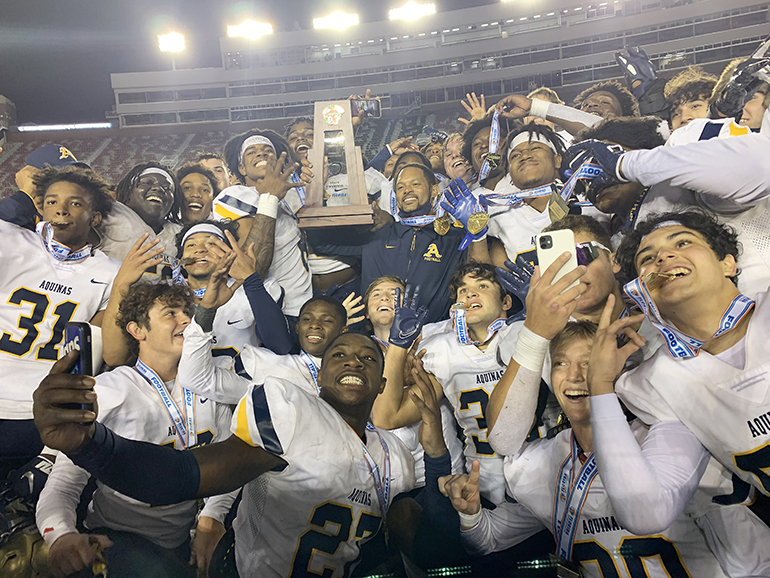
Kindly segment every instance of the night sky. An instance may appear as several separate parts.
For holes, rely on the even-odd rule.
[[[172,27],[186,36],[186,51],[177,58],[177,67],[211,67],[220,65],[218,38],[225,35],[226,25],[237,23],[247,18],[271,22],[275,31],[290,30],[296,19],[304,30],[312,28],[312,18],[326,15],[337,9],[358,13],[363,22],[385,20],[389,9],[403,5],[406,0],[377,1],[367,0],[316,0],[309,2],[294,0],[273,0],[269,2],[232,2],[212,0],[58,0],[3,0],[0,4],[0,93],[15,102],[19,123],[101,122],[114,101],[109,74],[115,72],[131,72],[168,69],[168,57],[158,51],[156,36]],[[491,4],[496,0],[434,0],[439,11]]]

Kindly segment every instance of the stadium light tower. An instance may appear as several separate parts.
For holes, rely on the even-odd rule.
[[[413,21],[430,14],[435,14],[436,10],[435,4],[430,3],[420,4],[412,0],[409,1],[409,2],[400,8],[390,10],[389,15],[390,20],[398,20]]]
[[[181,52],[185,49],[185,39],[183,35],[175,32],[173,32],[166,34],[158,35],[158,41],[160,52],[171,52],[172,70],[176,70],[175,61],[175,54]]]
[[[248,19],[237,25],[229,25],[227,28],[227,33],[228,37],[242,37],[253,40],[265,35],[273,33],[273,28],[270,23],[256,22],[250,19]]]
[[[314,18],[313,23],[315,29],[326,29],[343,30],[351,26],[359,24],[359,14],[349,14],[338,10],[325,17],[319,18]]]

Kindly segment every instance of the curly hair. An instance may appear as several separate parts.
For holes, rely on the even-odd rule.
[[[463,283],[463,279],[468,275],[476,279],[483,279],[488,281],[497,286],[500,293],[500,299],[503,300],[507,294],[504,288],[499,283],[494,265],[473,261],[469,261],[459,266],[453,274],[449,282],[450,297],[454,303],[457,299],[457,293],[460,287]]]
[[[241,184],[245,184],[245,178],[239,171],[241,147],[244,141],[251,136],[262,136],[268,138],[272,143],[275,148],[276,157],[279,157],[282,153],[286,153],[286,162],[290,162],[290,153],[289,146],[285,138],[274,131],[269,129],[262,130],[258,129],[251,129],[251,130],[231,138],[224,146],[224,151],[225,161],[230,171],[231,175],[234,175]]]
[[[220,191],[217,177],[212,170],[206,167],[199,162],[187,162],[178,168],[176,172],[176,177],[179,182],[181,188],[181,181],[190,174],[196,173],[201,175],[208,179],[212,189],[212,198],[216,198]]]
[[[608,92],[615,96],[619,102],[621,107],[621,116],[640,116],[638,104],[636,99],[630,91],[615,80],[609,80],[607,81],[599,82],[584,90],[576,96],[573,102],[574,106],[580,109],[583,102],[592,94],[599,91],[603,91]]]
[[[139,343],[127,330],[127,325],[133,321],[139,326],[149,330],[150,328],[149,311],[157,304],[173,307],[182,307],[188,316],[192,316],[195,302],[191,289],[185,285],[160,283],[156,284],[143,282],[132,285],[120,303],[116,319],[116,323],[121,329],[128,341],[130,352],[135,358],[139,354]]]
[[[47,168],[39,170],[33,178],[37,193],[42,199],[51,185],[58,182],[68,182],[79,186],[87,191],[91,197],[92,210],[101,214],[104,219],[111,212],[114,201],[110,195],[111,185],[100,175],[91,169],[75,165],[71,165],[63,168]]]
[[[643,238],[652,232],[661,223],[668,221],[674,221],[680,223],[685,227],[699,233],[706,241],[721,262],[728,255],[732,255],[737,263],[740,253],[740,245],[736,231],[731,226],[720,223],[714,216],[704,211],[697,211],[691,210],[683,212],[670,212],[651,215],[639,224],[624,237],[615,254],[616,261],[621,267],[621,272],[626,279],[635,279],[638,275],[636,264],[636,254]],[[733,283],[737,285],[737,281],[740,271],[736,271],[736,275],[730,278]]]
[[[700,100],[709,101],[717,81],[717,77],[704,71],[701,67],[695,66],[690,66],[669,80],[665,85],[664,90],[664,97],[672,111],[679,105],[696,100]]]
[[[576,143],[584,140],[593,139],[615,143],[625,148],[634,150],[643,149],[652,149],[665,144],[665,140],[659,130],[661,120],[656,117],[646,116],[648,117],[618,117],[605,120],[595,126],[582,130],[575,138]]]
[[[287,139],[289,135],[294,126],[304,122],[310,124],[312,128],[314,125],[314,119],[311,117],[302,116],[294,119],[288,124],[284,127],[283,136]]]
[[[545,232],[551,232],[561,230],[570,230],[576,233],[586,233],[592,236],[597,241],[606,247],[611,250],[612,245],[609,233],[602,223],[592,217],[585,215],[567,215],[561,219],[552,223],[542,230]]]
[[[142,172],[149,168],[156,168],[161,169],[168,173],[172,180],[173,190],[173,199],[172,206],[166,220],[175,223],[181,223],[183,200],[179,183],[172,169],[156,161],[148,162],[135,165],[121,180],[116,187],[116,192],[117,200],[124,204],[128,204],[132,191]]]

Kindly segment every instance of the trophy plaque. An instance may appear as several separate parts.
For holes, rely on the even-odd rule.
[[[373,224],[373,211],[367,197],[363,163],[360,147],[355,147],[350,100],[316,102],[314,112],[314,144],[309,153],[309,159],[312,164],[314,176],[307,190],[304,207],[298,212],[300,228],[310,228]],[[325,157],[328,170],[323,170]]]

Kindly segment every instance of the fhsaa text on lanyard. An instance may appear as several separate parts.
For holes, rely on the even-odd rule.
[[[487,334],[483,342],[479,341],[473,341],[470,336],[465,317],[466,313],[464,303],[457,303],[451,306],[451,317],[454,327],[457,341],[462,345],[478,345],[482,343],[486,343],[498,330],[506,325],[506,318],[499,318],[493,321],[487,328]]]
[[[310,356],[303,349],[300,353],[300,357],[307,367],[310,373],[316,392],[316,393],[320,393],[320,389],[318,385],[318,369],[316,365]]]
[[[383,461],[383,475],[381,478],[379,468],[375,460],[369,451],[365,443],[361,440],[362,445],[369,469],[374,483],[381,509],[381,514],[384,526],[386,520],[389,501],[390,489],[390,477],[391,471],[389,451],[387,444],[381,435],[372,424],[368,423],[366,427],[367,432],[376,433],[382,447],[384,456]]]
[[[683,359],[695,357],[706,342],[690,336],[678,330],[664,321],[645,282],[642,278],[637,278],[626,284],[623,289],[629,297],[634,300],[644,314],[664,338],[668,350],[672,357]],[[711,338],[714,339],[733,329],[755,305],[754,301],[742,293],[734,298],[721,318],[718,330]]]
[[[590,454],[580,469],[576,480],[574,474],[575,470],[580,464],[579,458],[580,450],[572,433],[571,438],[571,454],[563,463],[558,474],[553,514],[553,524],[557,545],[557,555],[565,560],[570,561],[572,556],[572,549],[580,515],[590,487],[598,472],[594,454]]]
[[[183,447],[188,448],[195,446],[197,441],[195,410],[195,394],[182,387],[184,405],[184,416],[182,413],[164,383],[155,372],[140,360],[138,359],[134,369],[151,385],[163,404],[168,416],[172,423]]]

